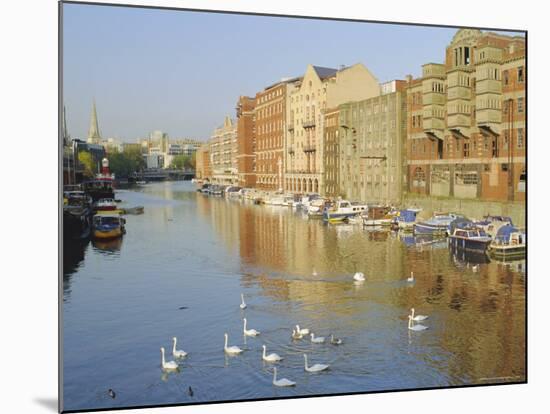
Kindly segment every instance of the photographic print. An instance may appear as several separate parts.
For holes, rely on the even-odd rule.
[[[527,31],[493,27],[489,16],[485,28],[428,25],[181,9],[60,2],[60,213],[61,217],[60,370],[61,411],[66,412],[256,400],[519,383],[526,383],[526,337]]]

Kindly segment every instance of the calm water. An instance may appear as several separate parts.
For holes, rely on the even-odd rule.
[[[525,262],[506,264],[450,253],[445,242],[431,243],[391,232],[365,231],[359,225],[325,225],[319,220],[309,220],[283,207],[260,206],[205,196],[196,192],[191,182],[149,184],[138,191],[120,191],[116,194],[127,206],[145,205],[145,215],[127,216],[127,233],[121,241],[65,246],[63,322],[64,334],[64,404],[65,410],[335,393],[498,382],[515,382],[525,380]],[[178,373],[162,374],[159,347],[171,349],[171,337],[178,336],[178,348],[189,352]],[[332,333],[345,341],[341,346],[290,340],[291,327],[298,323],[327,338]],[[298,382],[295,388],[272,387],[272,365],[261,360],[262,344],[285,359],[277,365],[279,375]],[[426,332],[412,332],[407,329],[407,315],[412,306],[417,313],[429,315]],[[330,363],[331,369],[314,375],[303,370],[303,353],[308,353],[310,363]],[[224,331],[229,334],[229,343],[246,349],[240,356],[228,357],[223,352]],[[261,331],[259,338],[242,337],[242,318],[247,316],[249,327]],[[362,270],[368,279],[361,285],[353,284],[352,273]],[[241,291],[249,307],[243,312],[239,307]],[[404,281],[412,270],[416,277],[414,285]],[[109,387],[116,391],[116,400],[107,395]],[[471,270],[474,263],[478,263],[478,272]],[[187,394],[190,385],[194,396]]]

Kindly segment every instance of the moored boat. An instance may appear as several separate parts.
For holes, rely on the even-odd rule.
[[[346,220],[350,218],[361,214],[367,210],[367,206],[362,204],[357,203],[353,203],[349,201],[339,199],[332,207],[326,208],[323,212],[323,220],[330,222],[341,222]]]
[[[368,206],[367,214],[362,216],[363,226],[369,227],[372,226],[390,226],[393,218],[393,214],[390,214],[391,208],[387,206]]]
[[[449,236],[449,243],[452,248],[474,252],[485,253],[491,241],[491,238],[484,230],[477,227],[469,220],[462,218],[458,218],[451,223],[451,233]]]
[[[405,231],[413,231],[417,216],[418,210],[405,209],[399,211],[395,218],[394,222],[396,227],[400,230]]]
[[[105,198],[103,199],[97,200],[93,205],[95,211],[112,211],[117,209],[117,205],[114,199],[110,198]]]
[[[115,238],[120,237],[125,233],[125,219],[117,214],[98,214],[93,217],[93,237],[97,239],[111,239]]]
[[[435,214],[434,216],[427,220],[415,223],[414,226],[414,232],[421,234],[450,234],[450,226],[451,222],[461,216],[454,214]]]
[[[525,257],[526,253],[526,234],[510,224],[499,228],[496,235],[489,246],[489,253],[491,257],[498,259],[519,259]]]

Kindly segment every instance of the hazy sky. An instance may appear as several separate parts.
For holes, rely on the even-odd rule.
[[[166,131],[171,138],[190,137],[206,140],[227,115],[235,116],[235,105],[239,95],[254,96],[256,92],[284,77],[303,75],[307,64],[334,67],[363,62],[380,82],[403,78],[409,73],[416,77],[420,74],[422,64],[429,62],[443,62],[445,50],[456,30],[399,25],[253,16],[71,4],[64,4],[63,9],[63,81],[68,130],[72,138],[87,138],[92,99],[96,101],[100,130],[103,138],[116,137],[131,143],[155,130]]]

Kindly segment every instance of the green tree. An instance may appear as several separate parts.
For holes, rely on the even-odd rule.
[[[84,176],[85,176],[90,178],[94,176],[94,169],[95,167],[94,163],[93,158],[90,152],[86,151],[79,151],[78,156],[79,163],[84,167],[84,173],[83,171]]]
[[[140,150],[135,148],[125,148],[123,152],[115,150],[108,154],[110,171],[115,174],[116,177],[129,177],[134,173],[143,170],[146,164]]]
[[[186,169],[191,168],[191,157],[190,157],[186,155],[178,155],[174,156],[170,164],[170,168],[179,169]]]

